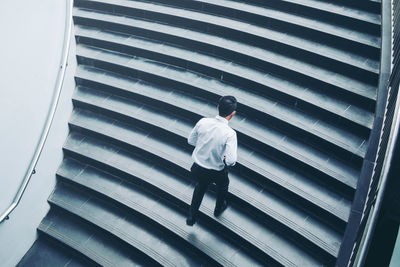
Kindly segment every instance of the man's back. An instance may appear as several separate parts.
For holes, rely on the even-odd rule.
[[[228,126],[228,122],[225,118],[218,116],[214,118],[204,118],[199,121],[193,129],[188,139],[189,143],[195,146],[192,156],[194,160],[198,165],[208,169],[221,170],[224,168],[224,156],[227,165],[234,165],[236,161],[237,143],[236,132]]]

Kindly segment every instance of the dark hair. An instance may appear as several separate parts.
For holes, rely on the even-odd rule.
[[[231,96],[224,96],[219,99],[218,104],[219,116],[224,117],[228,116],[229,115],[234,111],[236,110],[237,106],[237,101],[235,97]]]

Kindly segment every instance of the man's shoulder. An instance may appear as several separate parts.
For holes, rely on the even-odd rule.
[[[230,136],[236,135],[236,131],[229,126],[228,127],[228,131]]]
[[[200,125],[214,125],[218,127],[216,128],[223,129],[224,129],[224,131],[229,133],[229,135],[233,135],[236,134],[236,131],[229,126],[228,124],[222,123],[219,121],[214,117],[204,117],[199,120],[197,124]]]
[[[224,132],[229,136],[231,136],[236,135],[236,131],[232,128],[231,127],[230,125],[226,124],[221,124],[220,122],[219,126],[222,127],[219,129],[223,129]]]
[[[209,117],[205,117],[201,118],[198,122],[198,124],[213,123],[215,120],[215,118]]]

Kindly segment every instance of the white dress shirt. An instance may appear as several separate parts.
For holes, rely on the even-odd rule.
[[[225,166],[223,161],[225,156],[225,161],[228,166],[232,166],[236,163],[237,157],[237,136],[235,131],[228,126],[228,120],[217,115],[215,118],[204,118],[200,119],[190,133],[188,139],[188,143],[195,146],[192,156],[193,159],[196,164],[207,169],[220,170],[224,169]]]

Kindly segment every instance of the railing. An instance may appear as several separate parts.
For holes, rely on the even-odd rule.
[[[377,220],[377,217],[381,206],[394,149],[399,130],[400,100],[399,89],[400,73],[400,56],[399,52],[400,36],[400,27],[399,23],[400,15],[400,0],[384,0],[382,3],[382,43],[380,80],[378,90],[378,100],[374,128],[370,138],[370,146],[364,162],[352,208],[352,213],[347,227],[339,256],[337,262],[337,266],[363,266],[366,255]],[[393,14],[393,25],[391,19]],[[393,33],[393,43],[391,43]]]
[[[67,65],[67,61],[68,57],[71,38],[72,28],[72,14],[73,0],[67,0],[66,3],[67,7],[66,16],[66,22],[64,36],[63,47],[60,67],[59,71],[57,75],[57,79],[54,92],[51,106],[49,110],[46,118],[46,122],[43,128],[40,139],[36,147],[34,155],[26,172],[22,182],[12,202],[8,208],[1,214],[0,219],[0,223],[9,218],[10,213],[17,207],[33,174],[35,174],[35,169],[38,161],[42,152],[43,148],[48,136],[54,117],[58,104],[64,80]]]

